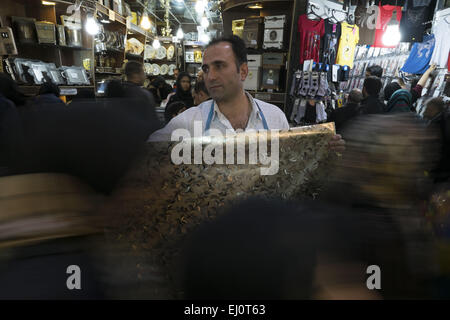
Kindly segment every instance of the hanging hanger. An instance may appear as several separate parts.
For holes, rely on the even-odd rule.
[[[308,7],[309,7],[309,12],[306,13],[308,17],[309,16],[312,15],[317,18],[320,19],[322,19],[322,17],[317,14],[316,15],[316,11],[315,13],[313,9],[314,8],[318,10],[321,9],[313,3],[310,3]]]

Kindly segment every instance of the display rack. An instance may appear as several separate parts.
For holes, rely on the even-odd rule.
[[[262,18],[269,16],[286,16],[286,21],[284,31],[283,48],[264,48],[262,43],[257,43],[257,48],[252,47],[252,42],[248,47],[248,54],[280,53],[284,55],[284,61],[282,65],[278,65],[280,71],[279,84],[272,89],[258,85],[258,90],[249,90],[248,92],[254,97],[276,105],[286,112],[288,79],[292,48],[295,36],[295,28],[294,23],[296,12],[296,3],[299,0],[278,0],[248,1],[226,0],[222,2],[222,12],[224,32],[226,36],[232,35],[233,21],[241,20],[245,19]],[[250,9],[247,5],[257,3],[262,6],[262,9]],[[238,35],[245,40],[245,25],[242,33]],[[249,32],[260,32],[258,29],[252,26]],[[261,79],[257,82],[262,82],[264,76],[264,69],[262,71]],[[260,36],[258,41],[264,41],[264,36]]]
[[[201,67],[202,63],[202,56],[205,45],[203,42],[197,41],[183,41],[183,50],[184,54],[183,58],[184,64],[184,70],[189,73],[192,78],[195,79]]]
[[[82,2],[80,13],[81,17],[81,34],[82,44],[78,46],[52,44],[26,43],[19,42],[11,17],[33,18],[37,21],[46,21],[52,23],[56,27],[62,24],[61,15],[67,15],[67,10],[75,1],[53,0],[54,5],[44,5],[41,0],[2,0],[2,7],[0,11],[0,24],[4,27],[11,27],[14,31],[18,53],[15,57],[42,61],[48,63],[54,63],[56,67],[71,66],[84,67],[90,76],[90,84],[85,86],[61,86],[61,88],[70,88],[77,89],[81,87],[91,89],[96,92],[100,83],[108,79],[122,78],[123,65],[128,61],[136,61],[144,63],[144,54],[136,55],[125,50],[125,46],[107,46],[103,51],[96,51],[95,44],[95,37],[86,32],[85,27],[88,12],[95,15],[98,21],[102,21],[103,31],[112,33],[116,36],[122,36],[124,41],[128,38],[134,37],[144,44],[153,40],[154,35],[133,24],[125,17],[98,2],[90,1]],[[27,84],[20,86],[27,95],[36,95],[40,86]],[[9,56],[2,56],[2,69],[5,70],[4,61]],[[76,94],[77,90],[62,90],[71,94]]]

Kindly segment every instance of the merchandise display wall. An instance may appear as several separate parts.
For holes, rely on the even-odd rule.
[[[423,104],[428,98],[442,96],[446,99],[445,90],[448,71],[448,61],[450,42],[445,40],[450,31],[450,9],[445,9],[442,1],[397,1],[394,5],[388,1],[379,1],[372,3],[364,0],[349,2],[321,0],[311,0],[296,2],[296,14],[294,18],[299,33],[295,36],[297,43],[291,46],[287,92],[289,96],[287,100],[285,111],[289,121],[294,126],[326,122],[329,115],[336,109],[345,105],[345,96],[353,89],[362,90],[367,68],[376,65],[380,66],[383,70],[382,80],[383,88],[392,81],[404,83],[409,88],[414,79],[418,80],[431,64],[436,64],[437,68],[428,81],[416,106],[417,113],[423,112]]]

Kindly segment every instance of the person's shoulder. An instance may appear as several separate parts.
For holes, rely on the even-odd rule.
[[[273,116],[276,115],[285,117],[285,115],[283,111],[277,106],[273,104],[268,103],[258,99],[254,99],[254,100],[256,103],[261,109],[264,114],[268,113],[269,114]]]

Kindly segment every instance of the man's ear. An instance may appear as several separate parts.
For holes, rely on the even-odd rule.
[[[245,81],[246,77],[247,79],[248,73],[248,65],[245,61],[245,63],[242,63],[239,69],[240,73],[240,75],[241,81]]]

